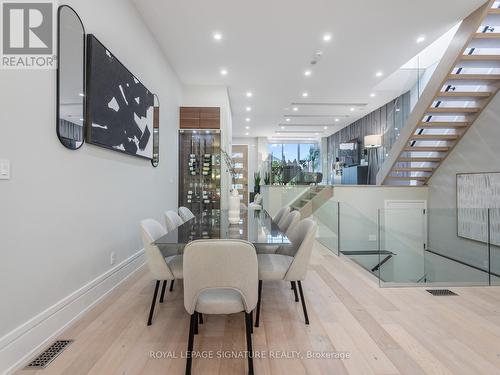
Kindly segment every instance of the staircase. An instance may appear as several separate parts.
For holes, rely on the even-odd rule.
[[[450,153],[498,91],[500,86],[500,2],[491,0],[467,17],[462,23],[409,118],[407,123],[393,147],[389,157],[377,176],[377,184],[392,185],[407,185],[411,186],[426,185],[435,171]]]
[[[301,213],[301,217],[304,218],[311,216],[314,211],[314,207],[319,207],[325,202],[333,196],[333,188],[330,186],[319,186],[315,185],[317,186],[312,186],[304,193],[297,198],[291,205],[291,209],[299,211]]]

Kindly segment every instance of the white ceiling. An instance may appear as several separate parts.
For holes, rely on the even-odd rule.
[[[184,84],[205,85],[226,85],[229,91],[233,116],[233,136],[266,136],[298,138],[319,137],[329,135],[398,96],[405,85],[383,85],[383,81],[419,52],[482,4],[483,0],[266,0],[241,1],[235,0],[133,0],[175,70]],[[293,103],[348,103],[334,106],[298,106],[298,112],[292,111]],[[311,66],[310,62],[319,49],[324,54],[316,65]],[[280,123],[285,125],[284,131],[301,131],[297,133],[276,134],[280,129]],[[329,32],[333,36],[330,42],[323,42],[322,35]],[[212,36],[216,31],[223,34],[222,41],[215,41]],[[424,42],[416,44],[416,38],[423,34],[426,38]],[[303,76],[307,68],[313,72],[310,77]],[[222,67],[229,72],[225,77],[220,74]],[[306,90],[310,96],[305,99],[300,95]],[[374,76],[379,70],[385,74],[379,78]],[[250,90],[254,95],[248,99],[245,94]],[[287,115],[293,116],[290,122],[284,122]],[[247,105],[252,107],[252,112],[246,112]],[[248,124],[244,119],[248,117],[252,118]],[[327,131],[322,128],[329,124]]]

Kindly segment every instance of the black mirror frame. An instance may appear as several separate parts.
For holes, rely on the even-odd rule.
[[[154,102],[153,111],[153,134],[152,132],[153,138],[153,159],[151,159],[151,163],[154,168],[158,167],[159,163],[159,148],[160,150],[159,142],[159,121],[160,103],[157,94],[154,94],[154,98],[155,98]],[[155,136],[158,137],[158,146],[156,150],[155,149]],[[158,129],[158,131],[155,132],[155,129]],[[157,155],[155,159],[155,154]],[[154,126],[157,125],[157,127]]]
[[[82,147],[85,142],[86,114],[85,112],[86,104],[86,81],[85,76],[86,68],[85,70],[86,62],[86,31],[82,21],[75,9],[68,5],[59,5],[57,13],[57,57],[56,82],[56,131],[58,139],[64,147],[70,150],[77,150]],[[70,148],[61,138],[59,130],[60,112],[60,68],[59,70],[60,62],[60,24],[61,10],[64,8],[68,8],[76,15],[81,25],[83,32],[83,68],[82,72],[83,88],[84,97],[83,98],[83,108],[82,115],[84,120],[83,123],[82,143],[77,148]]]

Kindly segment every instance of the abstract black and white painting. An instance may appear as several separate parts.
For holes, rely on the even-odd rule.
[[[93,144],[149,159],[153,159],[153,129],[154,95],[96,38],[90,33],[87,38],[87,142]]]
[[[491,244],[500,245],[500,173],[468,173],[466,174],[457,174],[457,228],[458,236],[486,243],[490,237]],[[488,208],[489,210],[489,221],[488,218]]]

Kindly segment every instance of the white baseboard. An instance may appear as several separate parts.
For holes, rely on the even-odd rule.
[[[20,326],[0,338],[0,374],[11,374],[22,366],[38,352],[46,346],[67,327],[104,298],[109,293],[144,265],[145,261],[144,250],[142,249],[71,294],[67,296]]]

